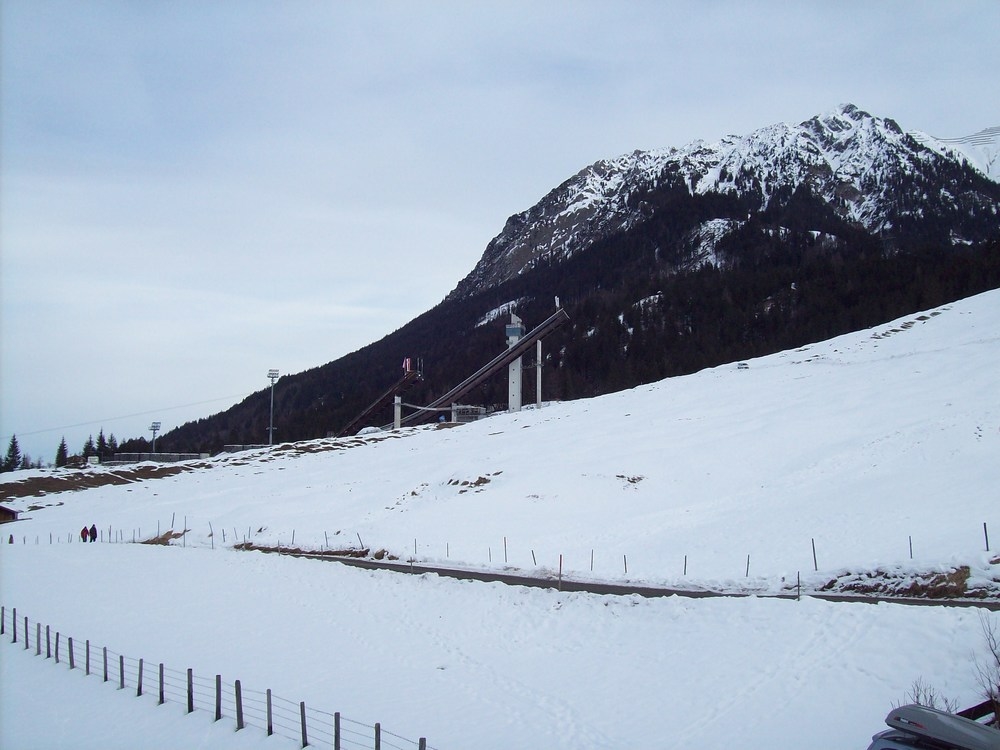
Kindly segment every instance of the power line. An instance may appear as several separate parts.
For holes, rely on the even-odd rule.
[[[240,398],[245,398],[254,392],[246,394],[238,394],[185,404],[167,407],[108,418],[92,420],[74,424],[20,433],[11,433],[25,437],[96,425],[101,425],[120,420],[161,413],[183,408],[197,406]]]

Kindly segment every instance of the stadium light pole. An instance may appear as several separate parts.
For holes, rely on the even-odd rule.
[[[274,399],[274,385],[279,376],[279,371],[276,369],[270,369],[268,372],[268,377],[271,383],[270,415],[269,428],[269,439],[268,444],[269,446],[273,444],[273,421]]]
[[[150,429],[152,432],[152,450],[151,452],[155,454],[155,446],[156,434],[160,429],[161,425],[161,421],[155,421],[151,423],[149,430]]]

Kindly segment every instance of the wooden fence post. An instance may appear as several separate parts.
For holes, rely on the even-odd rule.
[[[28,618],[26,615],[24,618],[24,646],[25,650],[29,650],[29,635]]]
[[[376,722],[374,726],[374,750],[381,750],[381,732],[380,723]]]
[[[221,697],[222,699],[221,688],[221,675],[216,675],[216,685],[215,708],[215,721],[219,721],[222,716]]]
[[[5,606],[0,606],[0,635],[3,635],[5,632]]]
[[[334,717],[334,750],[341,750],[341,717],[340,712],[335,712]]]
[[[41,623],[36,623],[36,656],[40,656],[41,652]]]
[[[103,682],[108,682],[109,678],[108,661],[108,655],[107,648],[106,646],[102,648],[103,658]]]
[[[244,729],[243,708],[241,686],[240,680],[235,680],[235,695],[236,707],[237,731]]]
[[[159,700],[158,702],[160,706],[165,702],[164,679],[164,664],[159,662],[158,676],[159,694],[158,696]]]
[[[57,630],[55,641],[55,663],[59,664],[59,656],[60,634]]]
[[[46,624],[46,658],[51,658],[52,654],[51,649],[50,626]]]
[[[69,668],[72,670],[75,666],[74,654],[73,641],[72,637],[68,637]]]
[[[144,663],[142,658],[140,658],[138,664],[138,672],[137,689],[136,696],[141,698],[143,686],[143,667]]]
[[[191,668],[187,668],[187,713],[191,713],[194,709],[193,694],[193,672]]]
[[[85,642],[85,675],[90,676],[90,642],[88,638]]]
[[[12,620],[13,638],[12,643],[17,643],[17,612],[16,607],[13,610]]]
[[[426,750],[427,745],[426,744],[426,738],[419,738],[419,742],[418,744],[419,750]]]
[[[271,736],[273,732],[272,696],[271,690],[268,688],[266,691],[266,724],[267,736]]]
[[[124,655],[119,655],[119,689],[124,689],[125,685]]]
[[[306,708],[304,702],[300,702],[301,737],[302,747],[304,748],[308,746],[308,742],[306,722]]]

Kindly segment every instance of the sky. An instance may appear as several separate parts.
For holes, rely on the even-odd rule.
[[[120,438],[146,436],[154,419],[163,431],[219,411],[268,386],[267,370],[290,374],[332,361],[386,335],[437,303],[471,270],[504,222],[584,167],[602,158],[753,130],[780,121],[798,122],[847,102],[938,137],[957,137],[1000,124],[998,89],[1000,5],[994,2],[760,2],[370,2],[64,2],[0,0],[0,441],[16,434],[23,452],[50,461],[63,435],[73,453],[101,429]]]
[[[983,627],[1000,635],[1000,612],[972,607],[822,601],[811,595],[835,582],[928,590],[937,574],[1000,604],[1000,461],[1000,414],[995,389],[1000,363],[1000,289],[856,333],[595,398],[546,405],[446,429],[430,426],[247,451],[176,465],[178,474],[150,476],[149,466],[95,467],[86,472],[96,486],[72,492],[83,474],[44,469],[0,474],[5,506],[21,511],[19,521],[0,526],[0,598],[8,631],[0,641],[0,747],[77,749],[156,748],[285,748],[261,730],[261,693],[270,688],[282,705],[332,713],[446,750],[644,748],[715,750],[785,748],[793,736],[808,750],[862,750],[917,680],[962,709],[982,702],[976,667],[989,665]],[[386,550],[401,561],[544,578],[664,587],[757,595],[732,598],[615,596],[351,568],[336,563],[233,549],[243,538],[263,547]],[[255,727],[235,733],[231,696],[235,679],[256,698]],[[84,641],[111,652],[110,685],[80,669]],[[63,636],[62,663],[34,654],[38,623]],[[213,675],[226,685],[224,733],[211,728]],[[155,676],[159,662],[169,671],[169,704],[157,707]],[[198,686],[195,713],[182,713],[187,668]],[[126,656],[127,690],[117,690],[117,653]],[[139,657],[145,660],[144,699],[134,697]],[[80,528],[97,526],[98,544],[78,543]],[[67,667],[67,637],[75,640],[77,670]],[[131,543],[169,533],[170,546]],[[313,724],[310,746],[331,748]],[[801,580],[802,599],[778,600],[772,594],[794,592]],[[31,479],[48,485],[48,495],[31,495]],[[13,644],[14,607],[22,638]],[[32,640],[24,650],[24,617]]]

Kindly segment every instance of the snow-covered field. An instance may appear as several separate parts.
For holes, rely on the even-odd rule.
[[[971,586],[998,588],[1000,533],[1000,292],[995,291],[857,334],[592,400],[552,405],[450,429],[425,428],[353,439],[320,441],[213,459],[172,477],[8,501],[26,520],[2,528],[17,543],[0,545],[0,602],[10,611],[128,655],[264,690],[412,738],[426,737],[433,748],[768,748],[802,744],[811,748],[862,748],[917,678],[965,706],[979,701],[973,658],[982,650],[982,617],[1000,628],[1000,615],[975,609],[776,600],[612,597],[353,569],[335,563],[231,550],[234,541],[308,548],[365,546],[406,559],[555,575],[561,556],[564,575],[580,578],[775,593],[801,579],[808,589],[847,573],[881,569],[905,577],[969,565]],[[0,644],[0,743],[1,747],[293,747],[297,743],[212,720],[211,713],[134,696],[8,643]],[[130,540],[185,527],[190,531],[169,547],[76,542],[79,527],[96,523],[103,538]],[[5,484],[39,474],[3,474]]]

